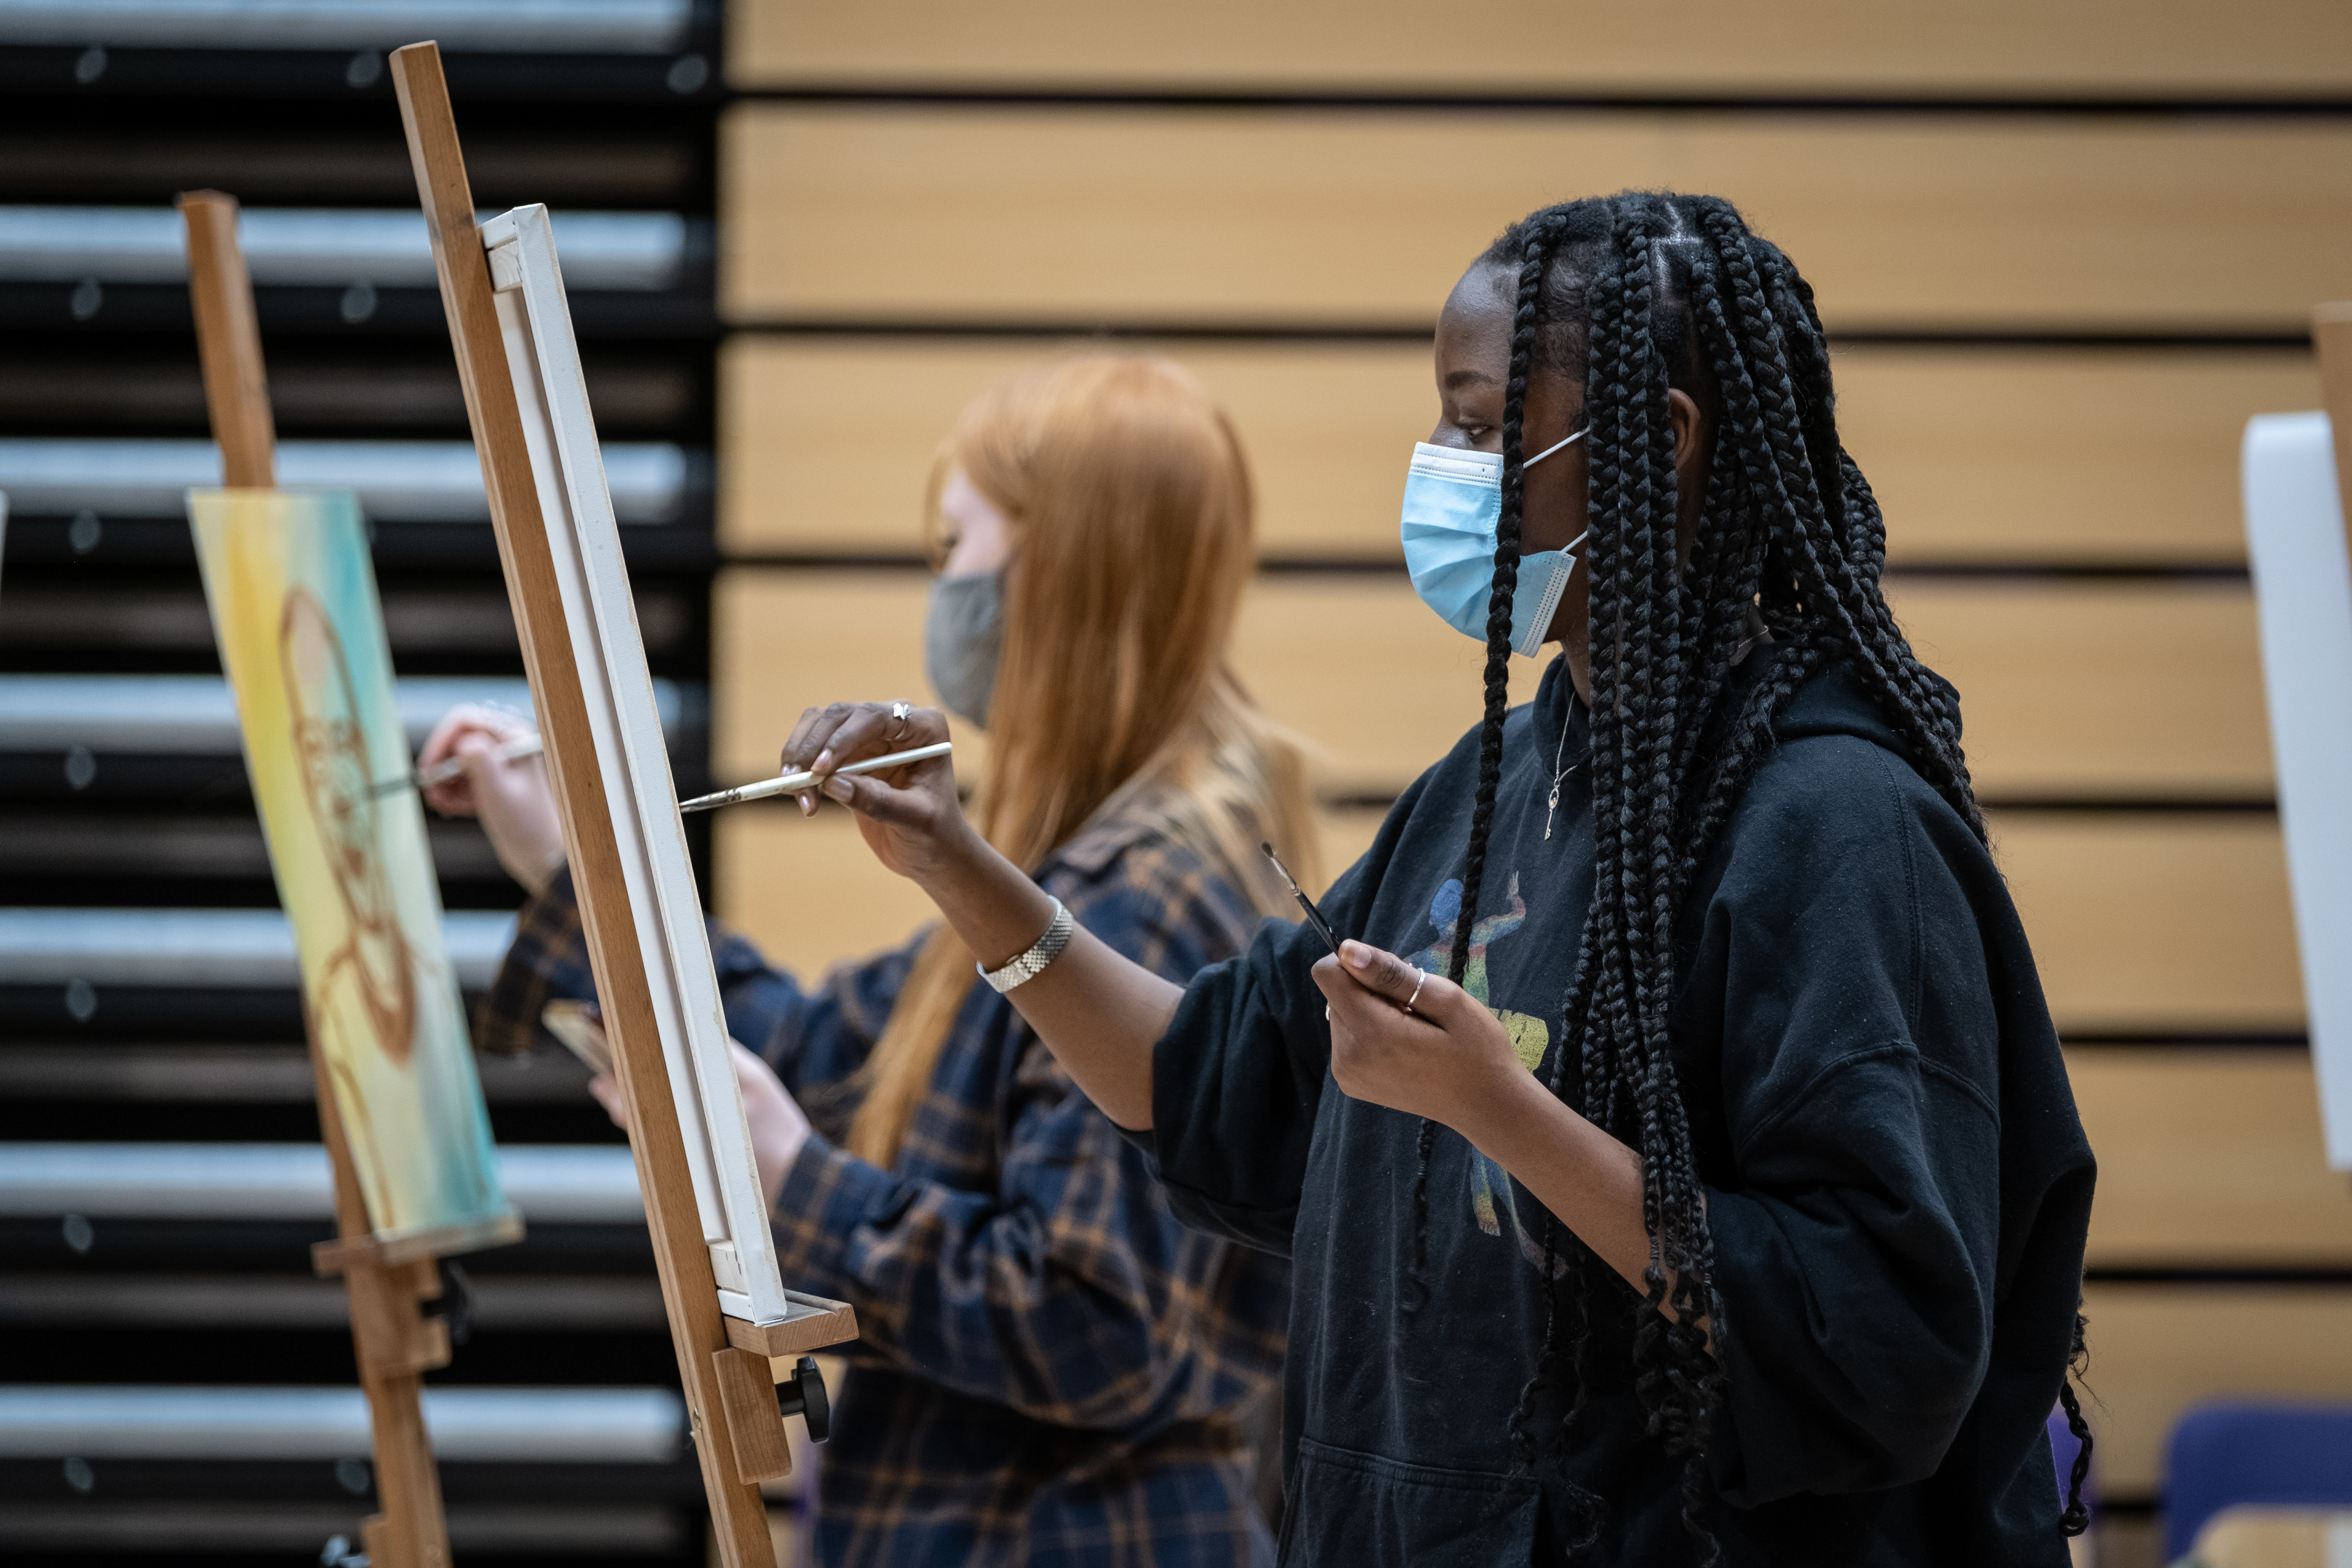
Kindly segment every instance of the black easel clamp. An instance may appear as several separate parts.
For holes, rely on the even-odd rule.
[[[780,1411],[784,1415],[803,1415],[811,1442],[823,1445],[829,1438],[830,1420],[829,1395],[814,1357],[804,1355],[798,1360],[792,1377],[777,1384]]]
[[[454,1344],[464,1344],[469,1337],[473,1300],[470,1281],[463,1267],[446,1257],[437,1260],[442,1291],[437,1298],[422,1303],[420,1310],[425,1317],[440,1317],[446,1321],[450,1341]]]

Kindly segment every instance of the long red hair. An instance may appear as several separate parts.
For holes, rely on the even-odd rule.
[[[1011,378],[967,406],[935,461],[929,521],[937,552],[939,495],[948,474],[959,470],[1013,525],[1003,654],[990,705],[989,766],[972,808],[979,831],[1014,863],[1034,870],[1093,820],[1113,810],[1139,812],[1200,855],[1267,914],[1286,912],[1285,894],[1255,847],[1270,839],[1301,877],[1315,878],[1318,860],[1311,799],[1300,745],[1255,707],[1228,665],[1227,644],[1255,555],[1252,493],[1244,455],[1226,418],[1190,373],[1160,357],[1126,354],[1076,358]],[[975,975],[972,953],[943,926],[928,938],[861,1077],[865,1095],[852,1121],[847,1148],[884,1167],[894,1163]]]

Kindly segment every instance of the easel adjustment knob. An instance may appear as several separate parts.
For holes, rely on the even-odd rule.
[[[777,1384],[780,1409],[783,1415],[803,1415],[811,1442],[822,1444],[829,1438],[830,1413],[828,1393],[814,1357],[803,1355],[798,1361],[792,1377]]]

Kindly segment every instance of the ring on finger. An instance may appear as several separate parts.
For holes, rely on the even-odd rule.
[[[904,700],[892,701],[889,708],[890,718],[897,722],[898,728],[889,738],[894,742],[903,739],[910,732],[909,720],[912,710],[911,704]]]
[[[1403,1005],[1403,1010],[1410,1015],[1414,1012],[1414,1005],[1427,978],[1426,972],[1416,965],[1415,969],[1418,978],[1413,991]]]

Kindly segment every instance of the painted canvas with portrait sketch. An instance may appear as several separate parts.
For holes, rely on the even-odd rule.
[[[420,803],[413,788],[375,786],[406,776],[412,763],[395,702],[389,650],[357,502],[349,492],[192,491],[188,500],[218,647],[236,695],[248,767],[281,900],[294,931],[309,1020],[329,1075],[375,1236],[386,1239],[493,1221],[506,1210],[457,984],[442,944],[439,900]]]

